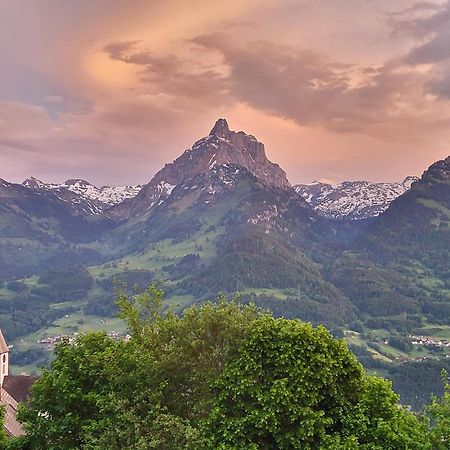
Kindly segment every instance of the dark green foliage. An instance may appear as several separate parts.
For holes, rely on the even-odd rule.
[[[323,328],[314,329],[310,326],[282,319],[275,320],[268,317],[260,320],[252,328],[250,336],[240,351],[239,358],[225,369],[215,384],[216,397],[213,411],[207,422],[206,433],[211,448],[314,448],[326,443],[336,442],[344,420],[356,406],[363,382],[363,370],[341,341],[337,341]]]
[[[398,397],[393,393],[389,384],[383,380],[365,377],[361,367],[342,341],[336,341],[323,327],[316,328],[293,321],[265,317],[255,322],[249,337],[241,349],[239,358],[226,367],[215,384],[216,397],[212,412],[205,422],[205,437],[208,448],[223,449],[236,448],[301,449],[358,448],[385,449],[427,449],[427,438],[422,435],[424,429],[413,415],[397,407]]]
[[[0,409],[0,448],[4,449],[7,445],[7,438],[6,433],[3,426],[4,417],[5,411],[3,406],[1,404]]]
[[[34,288],[31,290],[20,282],[21,288],[21,292],[9,299],[4,299],[0,297],[0,326],[4,332],[8,340],[12,341],[18,337],[38,330],[45,326],[51,325],[53,321],[67,314],[74,312],[75,308],[71,306],[55,309],[49,308],[54,298],[53,291],[49,292],[49,288],[45,285],[41,285],[40,289]],[[74,290],[66,292],[73,294]]]
[[[220,246],[220,254],[212,266],[210,270],[219,272],[220,278],[215,278],[219,284],[212,287],[229,291],[234,289],[238,281],[244,286],[257,287],[291,288],[301,284],[304,289],[310,289],[318,274],[311,275],[311,269],[306,267],[305,258],[298,254],[296,249],[275,236],[267,237],[262,230],[255,229],[242,232],[231,238],[221,241]],[[205,273],[206,277],[213,278],[213,273]]]
[[[17,365],[21,366],[30,365],[34,365],[40,367],[45,366],[48,362],[50,358],[50,353],[39,347],[37,348],[31,348],[24,351],[20,351],[13,348],[11,352],[11,360]]]
[[[46,297],[50,300],[58,300],[60,301],[68,299],[76,300],[84,297],[93,285],[93,279],[92,277],[86,268],[78,266],[71,266],[52,270],[41,276],[39,282],[45,285],[45,287],[36,288],[32,292],[41,296]]]
[[[373,358],[373,354],[364,347],[359,346],[351,343],[348,347],[357,358],[360,363],[367,369],[388,369],[389,365],[385,362],[379,359]]]
[[[269,297],[259,299],[255,297],[255,301],[276,311],[283,310],[289,317],[293,315],[318,322],[335,323],[341,324],[354,317],[354,308],[341,292],[323,278],[318,267],[313,261],[284,239],[274,233],[268,235],[256,227],[242,227],[231,235],[222,238],[218,244],[219,254],[207,268],[193,275],[181,284],[187,291],[206,296],[210,290],[215,291],[234,292],[241,287],[254,288],[290,288],[300,292],[301,296],[296,303],[294,299],[287,299],[281,303],[271,302]],[[292,312],[295,307],[297,312]]]
[[[299,299],[290,296],[284,299],[277,298],[267,295],[259,295],[251,294],[249,295],[241,295],[242,301],[247,302],[254,302],[257,306],[269,311],[276,317],[281,317],[291,319],[299,319],[316,323],[321,323],[331,328],[340,325],[344,324],[346,320],[343,316],[343,312],[347,312],[348,319],[354,315],[353,310],[347,310],[345,306],[339,304],[339,298],[333,301],[325,302],[312,300],[302,295]]]
[[[182,278],[192,273],[192,271],[199,267],[201,259],[198,254],[188,254],[183,257],[178,263],[163,267],[163,270],[170,274],[170,275],[176,279]]]
[[[116,317],[118,313],[118,309],[115,301],[114,294],[106,292],[102,295],[101,295],[90,300],[83,308],[84,315],[85,314],[93,315],[103,317]]]
[[[408,352],[412,350],[413,347],[410,338],[401,336],[393,336],[389,338],[389,345],[400,350],[404,352]]]
[[[188,309],[182,319],[170,314],[164,319],[160,317],[158,311],[161,304],[161,291],[153,286],[130,301],[124,293],[118,298],[122,312],[135,336],[130,342],[114,342],[100,332],[80,337],[76,346],[65,343],[58,346],[50,371],[46,371],[34,387],[31,403],[21,412],[21,417],[27,424],[30,449],[97,448],[119,449],[126,448],[148,448],[150,442],[157,448],[179,449],[194,439],[193,425],[209,411],[212,395],[209,385],[225,364],[234,355],[250,324],[258,315],[255,308],[222,301],[216,306],[210,303],[198,308]],[[47,419],[38,413],[44,409],[53,420]]]
[[[448,450],[450,447],[450,383],[448,377],[448,372],[444,370],[441,374],[444,386],[444,392],[441,398],[434,396],[431,404],[427,408],[427,414],[431,420],[432,429],[431,432],[431,441],[433,450]]]
[[[450,209],[450,181],[448,176],[450,163],[450,157],[433,165],[424,175],[421,181],[414,184],[411,190],[396,200],[386,213],[373,225],[368,236],[369,247],[377,256],[383,259],[389,257],[397,259],[408,257],[420,260],[427,266],[439,273],[447,272],[450,248],[450,229],[439,225],[450,222],[450,218],[444,211]]]
[[[19,293],[24,293],[29,291],[29,289],[26,284],[23,283],[19,281],[12,281],[8,283],[7,282],[6,286],[8,289],[14,292]]]
[[[119,273],[113,276],[103,280],[99,283],[105,291],[111,292],[118,287],[131,291],[136,287],[143,290],[153,281],[153,272],[149,270],[138,269],[136,270],[131,270]]]
[[[415,410],[421,410],[424,406],[430,402],[432,395],[442,396],[444,391],[440,372],[444,369],[450,372],[450,362],[447,357],[440,360],[427,360],[419,362],[406,362],[400,365],[390,367],[388,377],[393,383],[394,390],[400,395],[403,404],[412,406]]]
[[[52,364],[51,370],[44,372],[32,389],[32,397],[27,407],[22,409],[19,416],[27,425],[27,431],[31,448],[40,449],[67,449],[80,448],[83,441],[81,436],[84,428],[100,417],[98,402],[117,385],[116,374],[120,373],[120,364],[128,361],[118,359],[121,352],[122,343],[117,343],[101,333],[93,333],[82,337],[78,340],[77,345],[71,345],[67,342],[60,344],[55,351],[55,358]],[[47,414],[40,414],[43,410]]]
[[[387,382],[365,376],[362,368],[343,341],[336,340],[323,328],[284,319],[274,319],[252,307],[219,299],[218,303],[189,308],[181,318],[169,313],[165,318],[159,314],[162,304],[162,292],[152,285],[145,291],[130,298],[123,292],[117,301],[133,335],[130,341],[115,342],[102,333],[93,333],[79,337],[75,346],[65,342],[58,346],[52,366],[34,385],[30,402],[20,408],[19,418],[25,422],[27,433],[19,448],[31,450],[92,449],[146,449],[150,448],[199,450],[255,448],[278,449],[429,449],[426,428],[412,415],[397,406],[398,399]]]

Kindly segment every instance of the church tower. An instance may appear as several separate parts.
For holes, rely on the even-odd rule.
[[[2,332],[0,328],[0,389],[3,385],[3,383],[5,376],[8,376],[9,364],[9,348],[5,340]]]

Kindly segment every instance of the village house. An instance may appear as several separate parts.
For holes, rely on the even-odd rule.
[[[19,436],[24,434],[23,428],[16,418],[18,404],[27,400],[30,388],[36,379],[36,377],[22,375],[16,376],[9,375],[9,348],[0,329],[0,404],[4,406],[5,410],[4,427],[8,436]]]

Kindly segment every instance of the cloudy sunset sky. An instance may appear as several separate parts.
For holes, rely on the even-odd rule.
[[[391,181],[422,173],[432,162],[450,155],[450,1],[368,0],[231,0],[225,1],[197,0],[0,0],[0,178],[18,182],[32,175],[47,181],[60,182],[68,178],[83,178],[97,184],[136,184],[148,181],[155,172],[209,132],[218,117],[226,117],[231,128],[252,134],[265,144],[268,157],[286,170],[291,183],[308,182],[314,179]]]

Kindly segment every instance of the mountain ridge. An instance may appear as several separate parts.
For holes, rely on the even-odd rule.
[[[113,290],[118,283],[131,293],[136,286],[142,289],[159,280],[166,295],[165,306],[178,312],[192,304],[215,298],[218,291],[230,296],[238,294],[242,303],[251,302],[279,316],[324,324],[339,333],[348,334],[356,352],[363,352],[372,369],[380,369],[381,360],[388,360],[398,365],[395,340],[411,347],[408,335],[427,333],[418,330],[450,326],[450,273],[448,267],[450,243],[450,157],[435,163],[426,170],[420,180],[408,178],[396,188],[379,182],[377,195],[363,197],[372,186],[367,182],[343,182],[346,197],[362,203],[369,218],[361,220],[326,218],[290,185],[283,171],[265,158],[264,147],[253,136],[240,132],[230,132],[226,122],[219,120],[209,134],[159,171],[138,194],[95,214],[80,202],[80,195],[93,185],[83,180],[69,180],[61,185],[46,187],[44,183],[28,179],[27,186],[0,181],[0,325],[16,344],[25,341],[35,343],[37,334],[52,333],[60,325],[67,334],[84,330],[83,325],[111,321],[117,314]],[[393,194],[382,204],[383,212],[367,212],[367,197],[378,208],[387,188]],[[360,196],[347,195],[350,189],[362,191]],[[435,352],[423,350],[419,354],[433,357]],[[309,186],[320,191],[322,187],[316,183]],[[377,338],[379,330],[383,340]]]
[[[391,202],[408,191],[413,183],[417,181],[418,177],[407,177],[402,182],[392,183],[374,183],[367,181],[345,181],[336,185],[318,182],[291,186],[284,171],[276,164],[267,159],[264,145],[253,136],[242,131],[231,131],[226,120],[220,117],[215,123],[208,135],[198,140],[177,158],[157,172],[147,184],[130,186],[103,186],[99,188],[82,179],[72,179],[60,184],[43,182],[32,177],[24,181],[23,185],[43,193],[51,191],[68,204],[74,214],[98,216],[120,223],[132,217],[143,217],[153,208],[169,197],[175,187],[184,181],[209,170],[216,165],[233,164],[246,168],[263,182],[271,186],[284,189],[294,189],[318,214],[330,219],[339,220],[351,220],[370,219],[378,216],[388,208]]]

